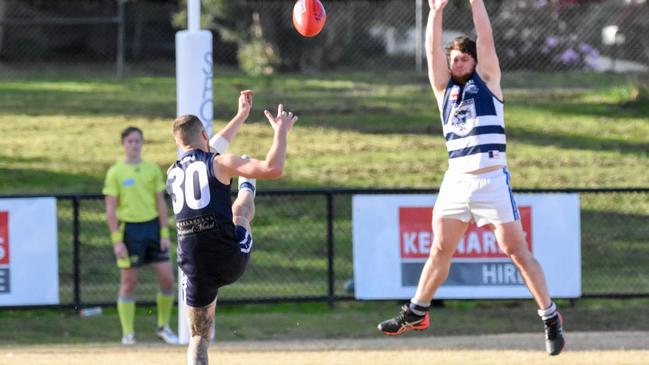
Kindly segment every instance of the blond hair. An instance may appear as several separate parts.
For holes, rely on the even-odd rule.
[[[175,119],[172,125],[172,132],[177,141],[182,144],[188,146],[192,146],[200,140],[201,133],[205,130],[203,124],[197,116],[193,115],[182,115]]]

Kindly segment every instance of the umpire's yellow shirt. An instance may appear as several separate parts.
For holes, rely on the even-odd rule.
[[[107,172],[102,194],[117,197],[117,201],[116,214],[119,221],[132,223],[149,221],[159,216],[156,204],[156,193],[166,190],[161,169],[156,164],[141,160],[140,164],[132,165],[120,161],[111,167]]]

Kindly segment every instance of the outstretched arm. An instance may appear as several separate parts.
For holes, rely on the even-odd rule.
[[[477,36],[476,42],[478,61],[476,68],[481,77],[489,84],[500,83],[501,72],[495,46],[494,37],[488,14],[485,6],[483,0],[470,0],[472,11],[474,24]]]
[[[233,118],[226,126],[213,136],[210,139],[210,147],[221,154],[225,153],[231,142],[235,137],[243,123],[245,122],[249,115],[252,107],[253,99],[252,95],[254,91],[250,90],[242,90],[238,100],[238,109],[237,113]]]
[[[449,0],[429,0],[430,9],[426,31],[426,52],[428,68],[428,75],[433,90],[439,103],[442,98],[446,87],[450,77],[450,73],[446,54],[442,47],[442,29],[443,9]]]
[[[247,159],[231,154],[218,155],[214,160],[214,168],[220,181],[224,182],[229,181],[232,176],[240,176],[252,178],[271,179],[279,178],[283,175],[287,145],[287,137],[288,133],[299,117],[283,110],[283,106],[281,103],[278,108],[277,116],[273,117],[269,111],[264,111],[265,114],[274,131],[273,142],[266,156],[265,160]]]

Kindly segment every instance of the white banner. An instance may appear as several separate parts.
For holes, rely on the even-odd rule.
[[[212,135],[213,113],[213,97],[212,80],[213,76],[212,33],[206,29],[201,31],[180,31],[176,33],[176,66],[177,100],[177,116],[188,114],[196,115],[203,123],[209,135]]]
[[[40,305],[59,304],[58,260],[57,239],[57,214],[55,198],[25,198],[15,199],[0,199],[0,306]]]
[[[353,243],[355,295],[357,299],[410,299],[415,293],[420,273],[429,253],[433,238],[431,222],[433,206],[437,195],[354,195],[353,200]],[[563,298],[581,297],[580,211],[578,194],[522,194],[515,197],[521,214],[521,221],[531,252],[543,267],[550,291],[551,296]],[[435,299],[490,298],[532,298],[513,262],[499,249],[494,233],[488,229],[471,224],[454,255],[448,279],[436,292]]]

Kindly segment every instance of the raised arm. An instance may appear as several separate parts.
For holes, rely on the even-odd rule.
[[[429,5],[430,9],[426,31],[426,52],[428,68],[428,74],[431,85],[439,104],[441,103],[445,89],[450,78],[450,74],[447,57],[442,45],[442,29],[443,9],[449,0],[429,0]]]
[[[240,176],[252,178],[269,179],[279,178],[283,176],[287,145],[287,137],[288,133],[298,118],[291,113],[283,110],[283,105],[279,104],[277,116],[273,117],[269,111],[264,111],[265,114],[274,131],[274,135],[272,144],[266,156],[265,160],[245,159],[233,154],[226,154],[217,156],[214,160],[214,168],[220,181],[224,182],[228,182],[232,176]]]
[[[222,154],[226,152],[230,144],[238,132],[241,126],[245,122],[249,115],[252,107],[253,99],[253,90],[242,90],[238,100],[238,109],[237,113],[228,124],[211,138],[209,143],[211,148]]]
[[[501,76],[501,72],[495,46],[494,37],[488,14],[485,6],[483,0],[470,0],[472,10],[473,20],[477,36],[476,43],[478,62],[476,68],[479,75],[486,81],[492,92],[497,93],[500,88],[499,84]],[[497,90],[494,90],[497,83]]]

